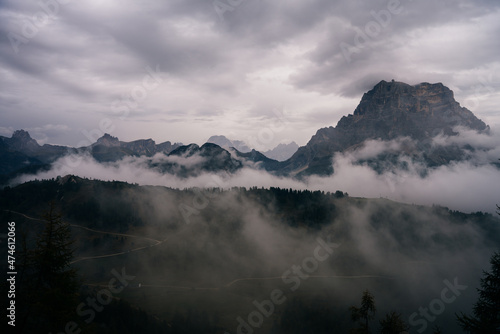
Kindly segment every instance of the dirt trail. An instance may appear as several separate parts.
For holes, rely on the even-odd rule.
[[[76,224],[69,224],[69,226],[86,230],[95,233],[107,234],[121,236],[136,238],[139,238],[155,242],[156,243],[146,246],[137,248],[122,252],[89,257],[82,257],[69,263],[72,264],[85,260],[98,259],[118,256],[160,245],[168,239],[158,240],[142,236],[120,233],[109,232],[92,229]],[[162,285],[155,285],[141,284],[141,287],[148,288],[167,288],[189,290],[218,290],[222,288],[227,288],[239,282],[248,281],[256,281],[275,280],[282,279],[282,276],[274,276],[270,277],[255,277],[239,278],[219,287],[202,287],[184,286]],[[395,277],[372,275],[353,275],[347,276],[333,275],[329,276],[315,275],[309,275],[308,278],[328,278],[351,279],[368,279],[372,278],[395,279]],[[45,222],[44,220],[30,217],[22,213],[9,210],[4,210],[20,215],[28,219],[41,222]],[[100,286],[97,284],[86,284],[89,285]]]
[[[71,227],[83,229],[95,233],[113,235],[133,238],[137,238],[147,240],[154,242],[155,243],[147,246],[140,247],[126,251],[109,254],[95,256],[83,257],[76,259],[69,264],[72,264],[87,260],[104,258],[118,256],[145,249],[160,245],[168,239],[163,240],[159,240],[147,237],[136,235],[103,231],[92,229],[81,225],[75,224],[67,224]],[[20,215],[30,220],[41,222],[45,224],[45,220],[40,219],[29,216],[25,214],[10,210],[3,210],[5,211]]]

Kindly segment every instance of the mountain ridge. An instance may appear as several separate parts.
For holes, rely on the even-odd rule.
[[[287,144],[281,143],[273,148],[266,151],[259,152],[268,158],[274,160],[280,161],[284,161],[288,159],[296,152],[299,147],[293,140],[292,142]],[[238,140],[232,140],[228,138],[223,135],[215,135],[210,137],[207,141],[209,143],[214,143],[227,150],[234,148],[241,153],[249,153],[255,150],[255,149],[249,147],[244,141]]]
[[[331,126],[319,129],[311,138],[306,145],[301,147],[286,161],[278,161],[268,157],[263,153],[253,150],[243,152],[236,149],[224,148],[217,144],[198,146],[167,142],[158,144],[150,138],[124,142],[106,133],[90,146],[77,148],[45,144],[41,146],[24,130],[16,130],[10,138],[0,136],[0,157],[3,157],[0,167],[2,179],[8,179],[7,175],[20,172],[30,166],[30,171],[49,165],[58,158],[67,154],[90,153],[97,162],[116,162],[128,156],[139,157],[153,157],[156,153],[172,154],[183,159],[191,157],[186,151],[195,152],[205,159],[206,165],[199,165],[202,171],[216,172],[221,171],[235,172],[244,166],[266,170],[277,175],[299,177],[310,175],[329,175],[333,174],[334,156],[339,153],[354,152],[362,148],[370,140],[390,141],[405,140],[404,150],[393,150],[367,160],[358,160],[357,164],[367,164],[378,172],[382,172],[389,168],[399,168],[402,155],[426,167],[434,167],[468,159],[470,155],[470,148],[454,144],[441,145],[434,142],[436,136],[457,136],[456,128],[460,127],[489,135],[489,127],[469,110],[461,106],[454,98],[454,92],[441,83],[430,84],[426,82],[414,85],[393,81],[388,82],[383,80],[363,95],[360,102],[352,114],[342,117],[335,127]],[[178,163],[182,161],[177,159],[175,163],[165,161],[160,169],[165,172],[179,169]],[[208,140],[217,141],[222,145],[233,144],[230,140],[223,136],[213,136]],[[195,164],[186,169],[180,169],[184,176],[197,175],[192,168]],[[150,166],[161,166],[157,163],[150,162]],[[240,140],[237,145],[245,145]]]

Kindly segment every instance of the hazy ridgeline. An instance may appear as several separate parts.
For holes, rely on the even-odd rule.
[[[4,37],[0,49],[0,240],[0,269],[8,277],[0,282],[4,319],[0,333],[103,334],[321,334],[442,334],[500,334],[500,42],[500,1],[367,0],[263,1],[230,0],[122,1],[6,0],[0,2],[0,29]]]
[[[281,301],[263,321],[260,329],[252,328],[257,332],[305,332],[315,325],[318,332],[336,329],[344,333],[354,325],[350,320],[349,306],[359,304],[362,291],[368,289],[374,294],[378,311],[372,329],[378,329],[378,321],[391,311],[401,312],[406,322],[421,307],[428,308],[431,301],[441,298],[445,280],[466,286],[427,327],[428,332],[436,323],[451,333],[457,330],[454,313],[462,311],[469,312],[477,296],[476,288],[483,269],[488,269],[488,261],[500,241],[500,221],[489,213],[463,214],[440,207],[427,207],[402,204],[383,199],[350,198],[340,191],[335,194],[274,188],[268,189],[246,188],[176,190],[164,187],[140,186],[117,182],[92,181],[75,177],[68,177],[58,180],[29,182],[13,188],[6,187],[0,194],[1,208],[36,217],[46,209],[48,202],[54,201],[66,221],[95,230],[125,234],[103,234],[73,226],[72,230],[75,240],[75,263],[84,285],[103,284],[110,280],[112,268],[126,268],[126,272],[135,277],[131,285],[120,294],[121,298],[168,322],[174,321],[176,315],[202,314],[216,330],[237,333],[238,317],[246,321],[257,303],[270,299],[273,290],[278,289],[283,293]],[[18,214],[2,211],[3,218],[17,221],[19,229],[35,234],[43,225]],[[117,253],[110,257],[82,259]],[[419,315],[413,320],[426,319]],[[413,327],[411,332],[424,327]]]

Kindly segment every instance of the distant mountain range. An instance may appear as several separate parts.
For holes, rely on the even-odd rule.
[[[45,144],[41,146],[31,137],[27,131],[22,130],[18,130],[13,133],[11,138],[0,136],[0,183],[24,173],[34,173],[40,170],[50,168],[51,163],[64,156],[70,154],[80,154],[89,153],[97,162],[110,162],[117,161],[127,156],[143,156],[150,157],[158,153],[162,153],[167,154],[183,145],[179,143],[172,144],[168,141],[157,145],[152,139],[123,142],[106,133],[93,144],[87,147],[74,148],[70,147]]]
[[[290,142],[292,143],[286,144],[281,143],[272,149],[262,152],[263,155],[270,159],[280,161],[284,161],[288,159],[298,150],[299,146],[294,142]],[[222,135],[211,136],[207,141],[209,143],[213,143],[225,149],[235,148],[238,151],[242,153],[248,153],[252,151],[245,142],[238,140],[231,140],[226,137]]]
[[[143,139],[130,142],[123,142],[108,134],[105,134],[90,146],[90,151],[93,157],[99,162],[110,161],[116,161],[126,156],[145,156],[150,157],[158,153],[162,153],[167,154],[184,144],[181,143],[175,143],[173,144],[169,141],[157,145],[153,139]]]
[[[359,158],[357,163],[366,164],[380,172],[389,168],[400,167],[401,156],[430,168],[471,158],[470,153],[477,149],[467,144],[444,144],[434,141],[437,136],[452,138],[458,135],[457,129],[473,130],[485,134],[489,134],[489,127],[472,113],[455,101],[452,91],[440,83],[435,84],[423,83],[412,86],[404,83],[382,81],[363,96],[360,103],[352,115],[342,117],[337,126],[320,129],[305,146],[298,148],[294,142],[287,145],[281,144],[272,150],[261,153],[250,148],[243,141],[231,140],[223,136],[212,136],[203,146],[166,142],[157,145],[152,139],[123,142],[107,133],[88,147],[75,148],[52,145],[40,145],[24,130],[15,131],[11,138],[0,136],[0,184],[22,173],[33,173],[41,169],[47,169],[57,159],[68,154],[90,154],[97,162],[115,162],[127,157],[143,157],[151,168],[185,177],[196,175],[202,172],[215,172],[224,171],[233,173],[244,167],[264,169],[278,175],[301,177],[309,175],[329,175],[334,173],[333,164],[335,155],[339,153],[359,152],[369,140],[397,141],[389,150],[384,150],[369,157]]]
[[[252,149],[247,146],[247,144],[242,141],[238,140],[231,140],[226,137],[222,135],[215,135],[210,137],[207,141],[207,143],[212,143],[217,145],[225,149],[234,148],[240,152],[245,153],[249,153]]]

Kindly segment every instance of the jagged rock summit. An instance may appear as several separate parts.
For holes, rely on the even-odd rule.
[[[18,130],[9,138],[0,136],[0,184],[20,173],[33,172],[41,168],[49,168],[54,161],[66,154],[90,153],[98,162],[115,162],[127,157],[148,157],[149,166],[164,172],[186,177],[199,175],[200,172],[213,172],[224,171],[233,173],[244,167],[263,169],[278,175],[291,176],[328,175],[333,173],[333,160],[336,153],[356,153],[368,140],[397,141],[393,149],[371,153],[352,162],[356,164],[366,164],[378,172],[403,168],[401,159],[404,158],[403,164],[415,162],[424,169],[473,158],[472,151],[482,149],[469,145],[435,140],[436,136],[457,136],[459,127],[480,132],[488,133],[489,127],[472,113],[455,101],[453,92],[442,84],[421,83],[413,86],[401,82],[381,81],[365,94],[352,114],[342,117],[335,127],[321,128],[305,146],[301,147],[286,161],[277,161],[262,154],[245,146],[246,152],[223,147],[228,145],[245,144],[240,141],[231,141],[222,136],[214,136],[209,139],[218,143],[208,143],[202,146],[165,142],[157,145],[152,139],[143,139],[125,143],[106,133],[93,144],[87,147],[73,148],[46,144],[41,147],[25,130]],[[295,150],[293,143],[288,146],[278,146],[280,152]],[[163,153],[166,158],[153,159],[157,153]]]
[[[234,148],[243,153],[246,153],[251,151],[251,150],[246,143],[240,140],[231,140],[226,137],[222,135],[215,135],[210,137],[207,141],[207,143],[212,143],[217,145],[227,150],[227,149]]]
[[[292,142],[287,144],[281,143],[277,145],[277,146],[270,150],[263,152],[264,155],[271,159],[273,159],[279,161],[284,161],[288,159],[298,150],[299,146],[293,141]]]
[[[360,103],[351,116],[341,118],[336,128],[349,129],[355,124],[361,121],[369,130],[370,126],[381,139],[391,139],[401,136],[409,136],[415,139],[421,140],[425,138],[434,137],[442,132],[446,135],[453,135],[453,127],[461,126],[480,131],[486,130],[487,126],[470,111],[455,101],[453,92],[441,83],[432,84],[424,83],[412,86],[401,82],[391,82],[381,81],[371,90],[363,95]],[[376,128],[372,125],[382,125]]]
[[[447,157],[437,156],[432,151],[432,138],[440,134],[450,136],[455,135],[454,128],[459,126],[478,131],[488,131],[489,127],[466,108],[462,107],[456,102],[452,91],[440,83],[433,84],[423,83],[412,86],[401,82],[391,81],[381,81],[371,90],[364,94],[353,114],[342,117],[337,126],[320,129],[311,139],[306,146],[302,147],[288,160],[284,164],[282,170],[287,173],[298,174],[329,174],[333,173],[332,164],[332,157],[337,152],[342,152],[354,148],[369,139],[391,140],[401,137],[409,137],[419,144],[418,149],[425,154],[424,158],[429,165],[437,165],[446,163],[452,160],[460,159],[457,152],[444,152]]]
[[[157,144],[151,139],[143,139],[127,142],[120,141],[118,138],[105,133],[102,137],[98,138],[96,142],[91,145],[90,149],[93,156],[98,162],[106,162],[119,160],[126,156],[152,156],[157,153],[163,153],[167,154],[182,145],[181,143],[175,143],[173,144],[169,141],[163,143]]]
[[[11,138],[5,138],[4,141],[10,149],[23,152],[26,151],[32,151],[37,149],[40,147],[36,140],[32,138],[28,132],[24,130],[17,130],[13,133]]]
[[[114,137],[107,133],[106,132],[103,136],[97,139],[96,143],[95,143],[90,146],[104,145],[102,146],[113,147],[120,146],[120,142],[118,138],[116,137]]]
[[[271,149],[260,153],[271,160],[284,161],[288,159],[296,152],[299,147],[296,143],[292,141],[291,143],[287,144],[282,143]],[[251,148],[243,141],[239,140],[231,140],[226,137],[222,135],[216,135],[210,137],[206,142],[215,144],[227,150],[229,150],[233,148],[240,152],[244,154],[252,152],[256,150]]]

